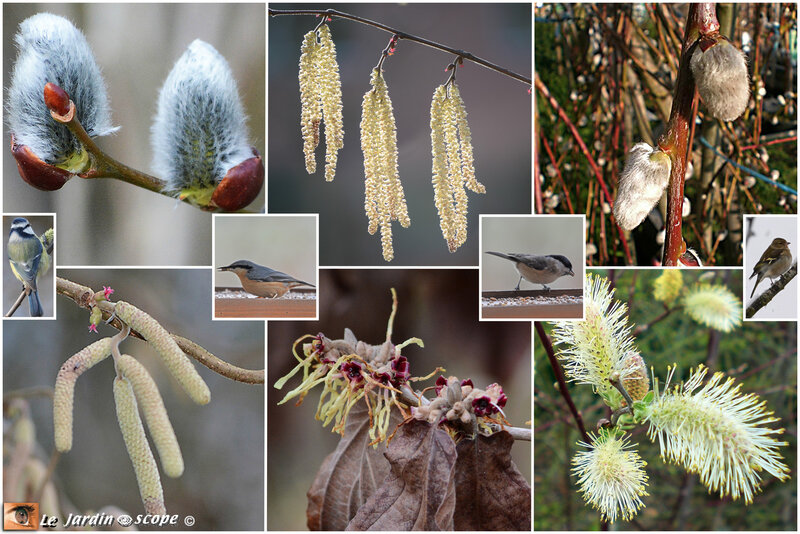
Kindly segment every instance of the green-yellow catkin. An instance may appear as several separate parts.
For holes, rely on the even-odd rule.
[[[161,396],[153,379],[145,367],[134,358],[128,355],[122,355],[117,362],[122,375],[130,381],[152,439],[159,454],[163,470],[167,476],[175,478],[182,475],[184,468],[184,464],[180,448]]]
[[[325,125],[326,159],[325,177],[326,181],[333,181],[335,174],[338,150],[343,149],[343,136],[342,93],[335,46],[332,40],[330,30],[327,24],[323,24],[319,29],[319,42],[320,46],[318,50],[319,57],[318,64],[322,114]]]
[[[431,106],[431,134],[433,162],[432,166],[434,194],[434,199],[439,215],[442,234],[448,245],[450,252],[455,252],[467,240],[467,215],[468,201],[466,189],[479,193],[485,193],[485,187],[475,178],[473,151],[471,141],[471,133],[466,118],[467,114],[456,83],[438,86],[434,93]]]
[[[314,31],[309,31],[304,37],[301,47],[301,52],[299,74],[299,81],[301,96],[301,131],[304,142],[304,150],[306,169],[309,174],[313,174],[316,170],[315,149],[319,142],[319,128],[322,117],[322,112],[319,92],[320,87],[316,79],[317,74],[315,62],[319,45]]]
[[[373,69],[370,82],[373,88],[364,95],[362,107],[361,137],[365,174],[365,210],[369,221],[368,230],[371,235],[380,227],[383,256],[386,261],[391,261],[394,255],[392,241],[391,222],[397,220],[405,229],[411,225],[403,189],[398,172],[396,127],[391,100],[385,80],[380,70]]]
[[[335,46],[332,40],[330,30],[327,24],[323,24],[317,30],[306,33],[301,48],[300,69],[298,74],[301,96],[301,130],[303,138],[306,169],[309,174],[316,172],[316,163],[315,150],[319,143],[319,129],[321,121],[325,123],[326,156],[325,179],[330,182],[334,179],[339,150],[343,147],[342,91]]]
[[[133,388],[127,379],[115,377],[113,387],[118,422],[123,436],[128,454],[133,464],[141,498],[146,512],[150,514],[166,514],[162,487],[156,463],[146,438],[144,430],[139,414]]]
[[[54,427],[54,434],[56,449],[61,452],[68,452],[72,446],[73,409],[74,395],[74,390],[77,379],[82,373],[106,358],[111,354],[112,338],[104,338],[93,343],[72,356],[63,364],[58,373],[55,384],[53,407]]]
[[[203,405],[210,401],[210,390],[190,361],[170,335],[154,318],[131,304],[124,301],[120,301],[115,304],[115,315],[142,335],[161,356],[165,364],[171,373],[194,402]]]

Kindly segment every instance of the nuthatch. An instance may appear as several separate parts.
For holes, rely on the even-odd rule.
[[[239,260],[229,265],[218,269],[222,271],[230,271],[238,276],[245,291],[259,297],[275,298],[283,295],[293,288],[302,285],[314,287],[316,286],[296,279],[284,273],[259,265],[248,260]]]
[[[539,255],[517,254],[509,254],[487,251],[486,253],[514,262],[517,270],[520,274],[520,278],[514,291],[519,291],[521,281],[523,278],[532,283],[541,284],[545,290],[550,290],[546,284],[554,281],[563,276],[567,275],[574,276],[571,263],[564,255]]]
[[[49,270],[51,261],[49,254],[52,250],[52,243],[37,236],[26,218],[15,218],[12,222],[8,242],[7,251],[10,264],[13,273],[18,280],[23,283],[23,287],[30,290],[28,300],[30,316],[35,317],[43,316],[44,312],[38,297],[37,279]]]
[[[770,245],[764,252],[758,262],[755,266],[749,280],[758,275],[755,285],[751,293],[751,299],[753,296],[756,288],[763,278],[767,277],[772,279],[780,276],[789,269],[792,263],[792,255],[788,246],[790,243],[782,238],[775,238]]]

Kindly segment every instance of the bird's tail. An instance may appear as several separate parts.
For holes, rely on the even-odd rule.
[[[759,277],[758,277],[751,293],[750,298],[752,299],[753,296],[757,287],[762,279],[762,277],[760,274]]]
[[[513,257],[507,254],[496,252],[490,251],[485,252],[488,254],[494,255],[511,261],[518,261]]]
[[[28,296],[29,311],[31,317],[40,317],[44,315],[44,312],[39,299],[37,291],[32,291]]]

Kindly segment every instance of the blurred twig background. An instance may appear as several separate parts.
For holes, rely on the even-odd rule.
[[[665,202],[631,233],[619,232],[611,216],[608,196],[613,197],[626,152],[637,142],[655,143],[669,117],[687,8],[686,4],[544,4],[535,11],[536,118],[535,131],[537,212],[587,214],[587,253],[589,265],[655,264],[661,260]],[[797,109],[796,78],[797,39],[796,4],[717,4],[722,33],[745,52],[750,70],[752,96],[747,112],[734,122],[720,122],[706,115],[701,103],[693,130],[684,202],[684,239],[708,265],[741,265],[742,213],[795,213],[797,209],[796,128]]]

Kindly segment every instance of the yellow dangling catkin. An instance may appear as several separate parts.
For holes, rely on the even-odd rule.
[[[81,374],[107,357],[111,354],[112,338],[104,338],[93,343],[72,356],[63,364],[58,373],[55,384],[53,406],[54,428],[54,434],[56,449],[61,452],[68,452],[72,447],[74,389],[77,379]]]
[[[167,368],[194,402],[203,405],[210,401],[210,390],[190,361],[170,335],[154,318],[131,304],[124,301],[118,301],[115,305],[115,315],[133,329],[139,332],[161,356]]]
[[[180,448],[161,396],[153,379],[145,367],[134,358],[128,355],[122,355],[117,362],[122,375],[129,380],[132,386],[139,406],[142,412],[153,442],[158,451],[164,473],[168,476],[174,478],[182,475],[184,468],[184,464]]]
[[[379,69],[373,69],[370,82],[373,88],[364,95],[362,107],[361,137],[365,174],[365,210],[369,221],[368,230],[371,235],[380,227],[383,256],[386,261],[391,261],[394,257],[391,222],[397,220],[405,229],[411,225],[397,164],[397,149],[396,126],[391,101],[385,80]]]
[[[162,487],[158,471],[154,457],[147,441],[139,414],[133,389],[129,381],[125,378],[115,377],[113,387],[118,422],[123,436],[127,451],[133,465],[142,501],[146,512],[150,514],[166,514]]]

